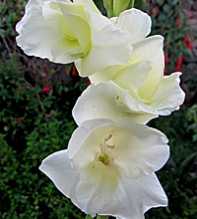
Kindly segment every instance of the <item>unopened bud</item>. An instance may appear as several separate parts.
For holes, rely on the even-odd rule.
[[[107,12],[108,17],[113,17],[117,16],[123,11],[132,7],[133,7],[133,4],[134,0],[103,0],[104,6]]]

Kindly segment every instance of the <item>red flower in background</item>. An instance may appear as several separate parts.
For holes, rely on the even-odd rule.
[[[176,71],[181,71],[183,66],[184,60],[185,59],[183,55],[181,55],[177,58],[176,63]]]
[[[79,76],[79,74],[75,66],[73,65],[71,69],[70,76],[71,74],[71,77],[75,78]]]
[[[192,51],[193,47],[191,39],[188,35],[185,35],[184,39],[183,37],[183,42],[185,46],[188,50]]]
[[[52,89],[53,88],[49,85],[45,85],[42,90],[42,93],[46,94],[50,94],[49,93]]]

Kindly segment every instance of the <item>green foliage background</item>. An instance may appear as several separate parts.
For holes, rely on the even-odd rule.
[[[79,210],[55,188],[48,178],[39,171],[38,167],[42,159],[53,152],[66,148],[69,139],[76,126],[71,116],[71,111],[76,100],[82,91],[87,86],[86,80],[67,74],[64,79],[59,79],[55,80],[51,75],[55,72],[64,73],[64,67],[60,66],[49,66],[49,62],[44,70],[40,66],[45,66],[46,62],[25,57],[17,48],[15,44],[15,33],[14,28],[16,21],[20,19],[25,3],[23,0],[6,1],[6,4],[0,3],[0,14],[1,18],[0,27],[0,48],[1,52],[0,57],[0,218],[5,219],[82,219],[86,216]],[[171,148],[171,158],[163,170],[159,172],[159,177],[169,197],[169,208],[164,208],[154,209],[148,212],[146,216],[147,219],[197,219],[197,213],[197,104],[194,102],[187,106],[183,106],[179,112],[175,112],[172,116],[158,119],[151,122],[150,126],[158,128],[165,133],[169,137]],[[37,75],[33,78],[28,67],[29,62],[35,67]],[[45,83],[49,84],[53,89],[47,94],[42,90]],[[45,71],[47,72],[47,81],[38,74]],[[66,66],[66,73],[70,72],[71,66]],[[154,32],[160,31],[155,27]],[[101,2],[97,1],[98,6]]]

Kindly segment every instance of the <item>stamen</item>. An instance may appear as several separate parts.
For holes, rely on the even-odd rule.
[[[110,140],[113,136],[111,133],[107,138],[105,138],[104,142],[106,142]]]
[[[105,153],[104,153],[100,155],[99,154],[98,160],[103,163],[103,164],[107,166],[108,165],[110,164],[110,160],[109,156]]]
[[[105,146],[110,149],[114,149],[115,148],[115,144],[114,144],[111,143],[110,145],[109,141],[112,139],[113,135],[111,133],[106,139],[105,137],[104,144]]]
[[[110,134],[105,138],[104,138],[103,142],[99,144],[99,151],[96,155],[96,160],[101,162],[105,165],[107,166],[111,164],[113,161],[112,155],[110,150],[114,149],[115,147],[115,143],[114,145],[112,137],[114,137],[112,136],[114,135]]]

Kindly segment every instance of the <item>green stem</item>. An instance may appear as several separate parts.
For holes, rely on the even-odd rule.
[[[131,0],[130,5],[129,9],[130,8],[134,8],[135,2],[135,0]]]
[[[103,0],[104,8],[106,9],[107,15],[109,18],[112,17],[113,17],[113,0]]]

